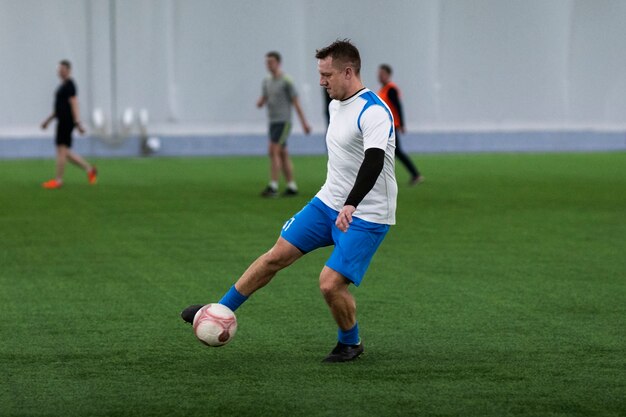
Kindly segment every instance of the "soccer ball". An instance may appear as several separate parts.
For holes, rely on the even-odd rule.
[[[152,136],[152,137],[147,138],[145,142],[145,147],[149,152],[153,153],[157,153],[161,148],[161,142],[159,138],[157,137]]]
[[[228,343],[235,335],[237,328],[237,321],[234,312],[227,307],[221,304],[206,304],[196,314],[193,321],[193,329],[196,336],[204,345],[215,347],[222,346]]]

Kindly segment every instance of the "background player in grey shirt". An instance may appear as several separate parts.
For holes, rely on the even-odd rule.
[[[265,197],[278,197],[278,183],[281,171],[284,175],[287,182],[287,188],[283,195],[290,196],[297,195],[297,187],[294,177],[293,165],[287,150],[287,139],[291,130],[291,106],[295,107],[305,134],[309,134],[311,129],[307,122],[298,99],[297,93],[291,78],[281,71],[281,55],[277,52],[273,51],[266,54],[266,64],[270,75],[264,79],[262,87],[262,94],[256,105],[260,108],[267,104],[269,123],[269,147],[268,152],[270,160],[270,182],[261,195]]]

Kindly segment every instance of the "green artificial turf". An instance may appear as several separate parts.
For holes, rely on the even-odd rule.
[[[258,197],[267,177],[267,158],[100,159],[100,184],[89,186],[83,173],[69,166],[63,190],[43,190],[39,185],[53,174],[53,161],[0,161],[0,416],[623,416],[626,412],[626,153],[590,154],[442,155],[415,156],[427,182],[411,189],[406,172],[398,165],[399,195],[398,220],[377,253],[361,287],[354,291],[366,354],[354,363],[330,365],[319,363],[335,344],[336,328],[317,287],[318,275],[331,250],[327,248],[311,253],[280,274],[238,310],[239,332],[229,346],[209,349],[200,344],[178,314],[187,304],[217,301],[248,265],[275,242],[281,227],[318,189],[326,178],[324,157],[294,157],[302,196],[269,200]]]

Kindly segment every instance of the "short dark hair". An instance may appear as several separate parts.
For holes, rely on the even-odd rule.
[[[387,64],[381,64],[379,68],[384,71],[386,72],[390,75],[392,75],[393,72],[391,66]]]
[[[276,59],[279,64],[281,61],[281,56],[279,52],[275,51],[271,51],[266,54],[266,57],[272,57]]]
[[[324,59],[329,56],[332,57],[333,61],[338,61],[346,66],[351,66],[356,74],[359,75],[361,66],[361,61],[359,52],[355,45],[351,43],[350,39],[346,39],[340,40],[338,39],[327,47],[316,50],[316,55],[314,56],[318,59]]]
[[[61,60],[59,64],[66,67],[67,69],[71,69],[71,64],[69,60],[63,59],[65,60]]]

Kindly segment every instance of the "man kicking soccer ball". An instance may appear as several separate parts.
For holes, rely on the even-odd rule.
[[[290,265],[305,254],[321,247],[334,245],[334,250],[320,273],[320,289],[338,326],[338,343],[323,362],[346,362],[357,358],[363,351],[356,315],[356,302],[349,290],[349,284],[359,285],[376,250],[395,221],[397,186],[394,171],[395,136],[393,118],[387,106],[372,92],[364,87],[360,79],[361,62],[358,49],[347,40],[337,41],[316,52],[321,84],[333,100],[329,105],[330,121],[326,137],[328,152],[327,179],[319,192],[300,212],[286,222],[276,243],[269,251],[255,260],[219,302],[234,311],[256,291],[270,282],[277,272]],[[191,305],[180,314],[190,324],[201,305]]]

